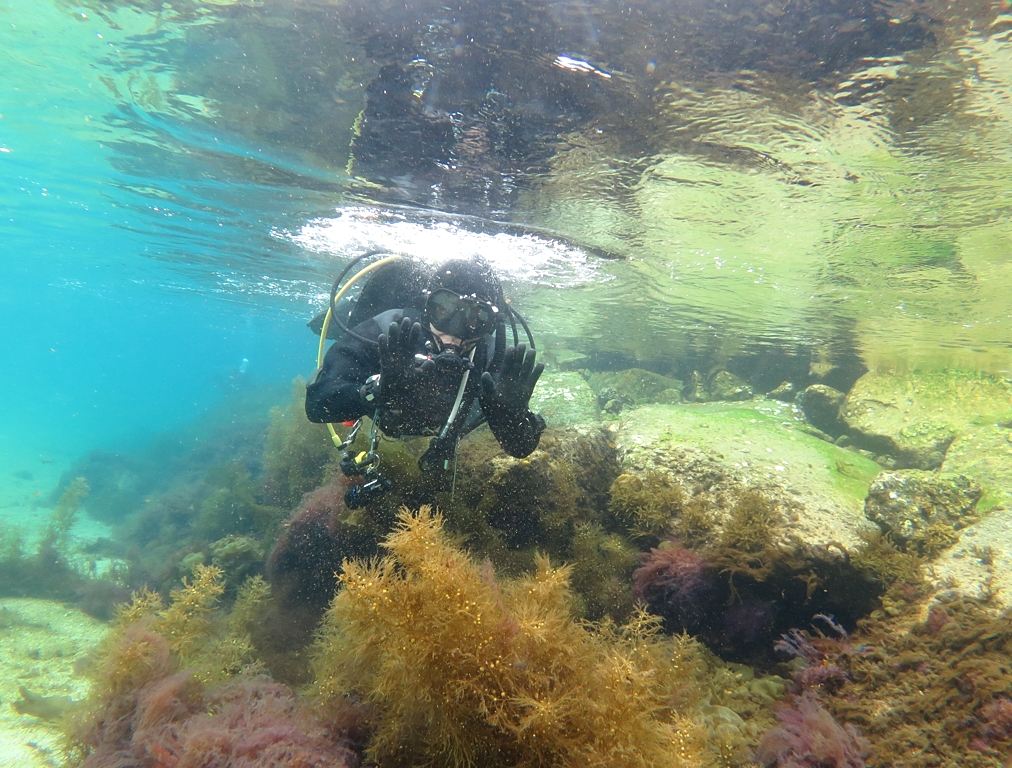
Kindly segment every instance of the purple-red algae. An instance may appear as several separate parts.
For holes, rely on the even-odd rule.
[[[821,706],[814,695],[809,692],[797,697],[791,705],[778,708],[775,713],[779,724],[766,733],[760,745],[757,757],[761,765],[782,768],[865,768],[865,758],[870,754],[870,743],[850,724],[840,725],[827,710]]]

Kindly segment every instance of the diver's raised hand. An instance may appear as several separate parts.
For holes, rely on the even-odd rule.
[[[391,322],[386,334],[381,334],[378,339],[380,356],[381,372],[388,370],[392,371],[413,364],[413,357],[422,337],[422,329],[420,324],[416,322],[412,324],[411,319],[406,317],[397,322]]]
[[[488,371],[484,373],[481,380],[481,403],[484,408],[498,408],[513,412],[522,412],[527,409],[529,400],[540,376],[544,369],[544,363],[536,363],[536,350],[528,349],[523,342],[515,347],[511,346],[506,348],[499,378],[497,382]]]
[[[391,322],[386,334],[381,334],[378,339],[380,358],[379,405],[407,404],[421,378],[421,373],[416,366],[414,357],[422,339],[422,329],[420,324],[416,322],[412,324],[410,318],[404,318],[399,322]]]

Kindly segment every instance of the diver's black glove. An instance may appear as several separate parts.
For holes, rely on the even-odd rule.
[[[422,336],[422,329],[419,323],[412,324],[410,318],[405,318],[399,322],[391,322],[386,334],[381,334],[378,339],[380,358],[380,376],[374,399],[370,402],[381,407],[401,408],[410,404],[417,393],[417,388],[424,375],[415,363],[415,351],[419,346]],[[364,395],[368,399],[369,393]]]
[[[538,380],[544,369],[544,363],[535,364],[537,352],[533,349],[528,349],[523,342],[515,347],[511,346],[506,348],[503,360],[501,373],[497,383],[487,370],[482,376],[480,398],[482,407],[487,411],[498,409],[512,413],[521,413],[527,410],[529,401]]]

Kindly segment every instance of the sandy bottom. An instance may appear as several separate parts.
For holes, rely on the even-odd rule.
[[[0,765],[21,768],[38,768],[61,765],[62,733],[55,724],[16,711],[10,702],[21,701],[19,686],[44,696],[69,696],[76,701],[85,697],[89,687],[87,679],[75,673],[74,667],[107,633],[107,625],[63,604],[44,600],[3,597],[0,601]]]

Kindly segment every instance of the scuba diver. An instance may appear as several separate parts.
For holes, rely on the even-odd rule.
[[[505,453],[521,459],[535,450],[546,425],[543,418],[529,409],[529,400],[544,368],[532,346],[516,342],[515,317],[523,320],[506,304],[499,279],[483,258],[452,259],[436,267],[423,290],[400,288],[397,308],[387,309],[349,328],[328,350],[319,369],[307,387],[306,412],[310,421],[323,423],[350,422],[369,415],[373,420],[373,448],[354,457],[346,450],[358,427],[340,447],[345,450],[341,466],[346,475],[365,474],[366,485],[354,487],[346,499],[350,506],[363,506],[369,495],[385,491],[391,483],[374,471],[379,459],[375,452],[377,428],[389,437],[434,436],[418,464],[423,471],[449,467],[461,437],[486,421]],[[514,344],[506,347],[505,326],[508,319],[514,326]],[[357,305],[384,305],[363,292]]]

